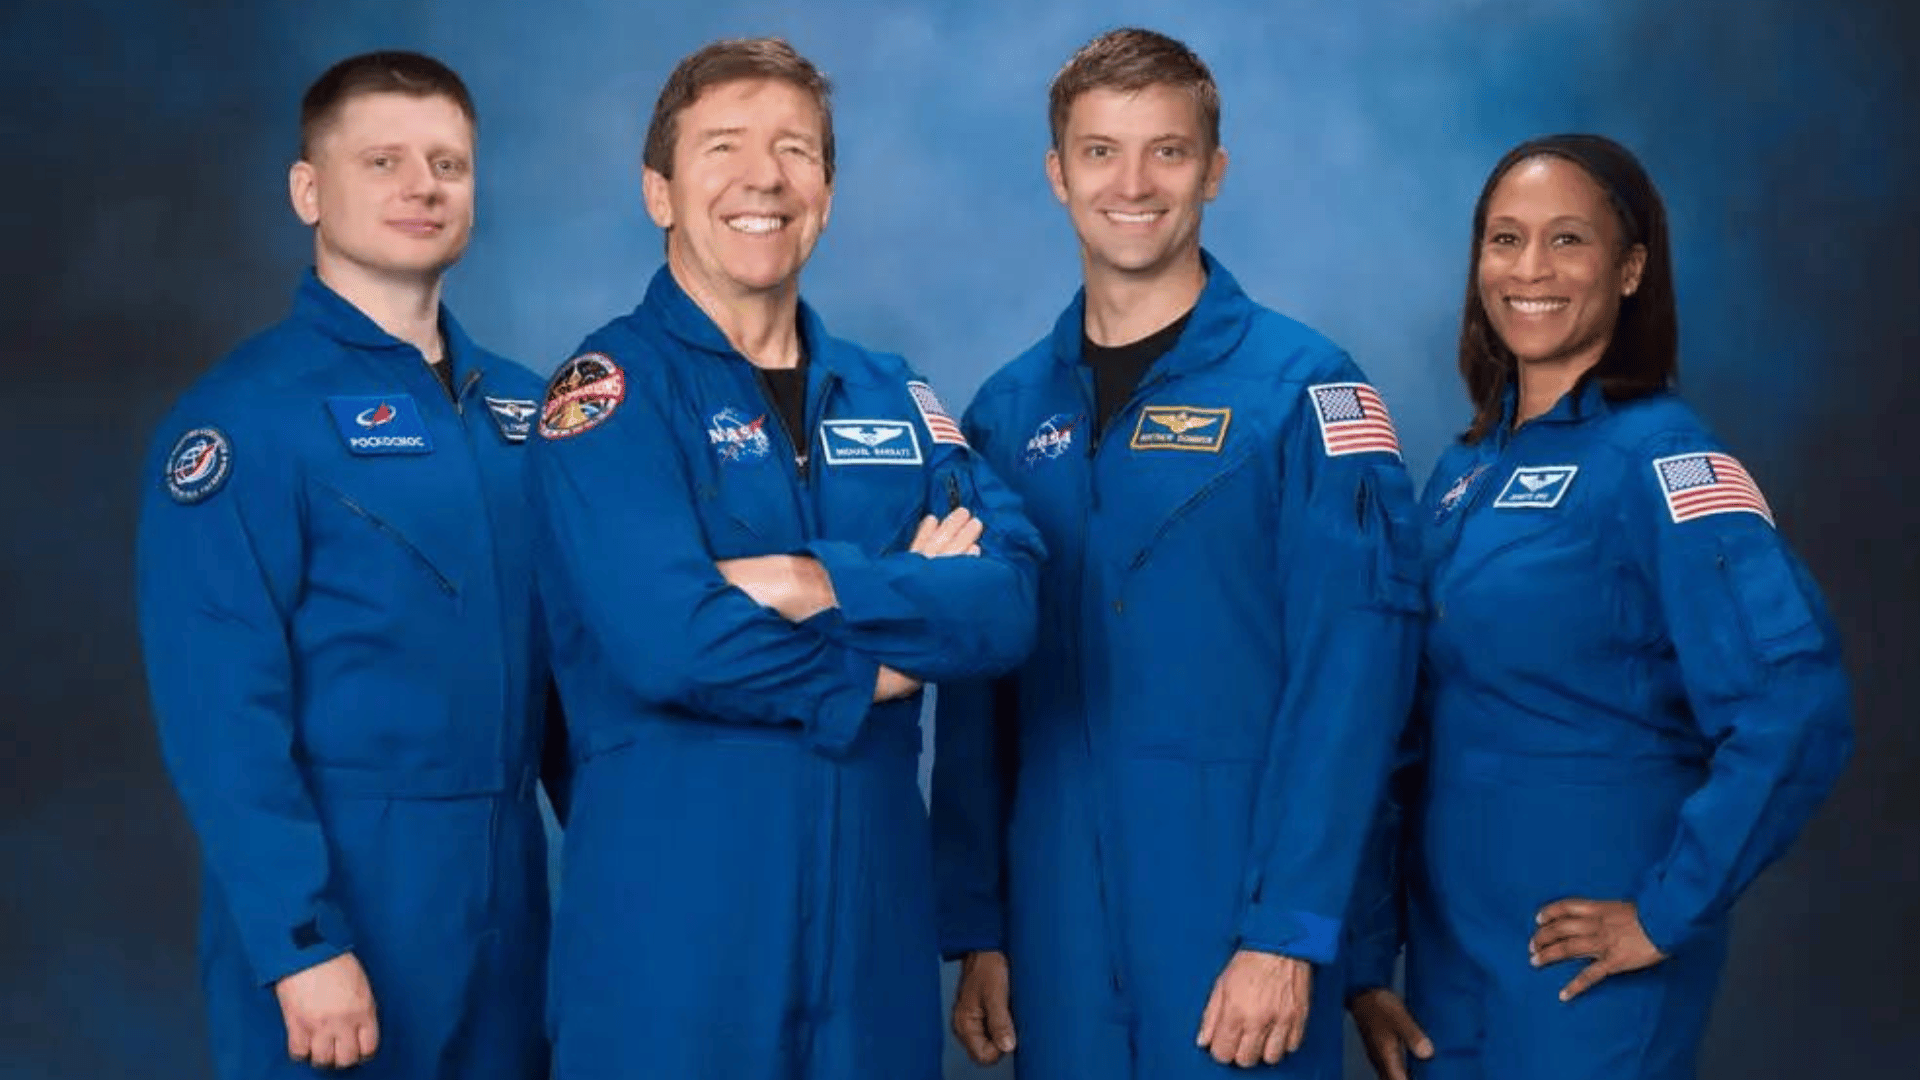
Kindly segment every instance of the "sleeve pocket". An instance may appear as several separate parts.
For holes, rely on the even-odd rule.
[[[1774,534],[1767,530],[1722,538],[1718,562],[1741,622],[1743,631],[1754,658],[1763,665],[1772,666],[1801,655],[1817,653],[1823,645],[1823,633],[1802,589],[1798,575]]]
[[[1419,614],[1425,610],[1425,599],[1419,569],[1420,534],[1406,512],[1412,505],[1407,499],[1398,500],[1403,512],[1397,516],[1379,490],[1379,485],[1386,479],[1370,471],[1362,480],[1357,493],[1357,509],[1361,536],[1373,544],[1374,568],[1369,595],[1373,607],[1395,612]]]

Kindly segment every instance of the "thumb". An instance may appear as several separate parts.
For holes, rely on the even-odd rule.
[[[1431,1040],[1402,1004],[1395,1002],[1393,1022],[1396,1033],[1417,1059],[1428,1060],[1434,1056],[1435,1049]]]
[[[987,1005],[986,1021],[988,1034],[995,1046],[1005,1053],[1012,1053],[1017,1047],[1017,1038],[1013,1021],[1007,1001],[1003,998],[990,998]]]

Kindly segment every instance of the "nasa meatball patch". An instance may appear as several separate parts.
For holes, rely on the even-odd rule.
[[[232,446],[223,432],[212,426],[189,430],[177,440],[167,458],[165,468],[165,482],[169,495],[178,503],[189,505],[204,501],[222,488],[230,475],[232,463]]]

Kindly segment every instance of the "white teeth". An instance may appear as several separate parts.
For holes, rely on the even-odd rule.
[[[1508,298],[1507,302],[1509,306],[1524,314],[1544,314],[1562,309],[1568,306],[1569,301],[1562,298],[1534,299]]]
[[[771,216],[740,216],[727,219],[725,223],[736,231],[753,234],[762,234],[775,231],[783,226],[782,218]]]
[[[1150,223],[1160,217],[1163,212],[1157,211],[1129,212],[1113,211],[1106,211],[1106,216],[1111,220],[1117,223],[1128,224],[1145,224]]]

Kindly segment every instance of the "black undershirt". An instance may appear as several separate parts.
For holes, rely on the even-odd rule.
[[[443,359],[440,363],[428,363],[430,369],[443,386],[450,399],[457,402],[450,361]]]
[[[1173,347],[1193,314],[1191,308],[1171,324],[1135,342],[1111,347],[1097,345],[1083,330],[1082,351],[1083,363],[1090,367],[1094,375],[1096,417],[1094,429],[1096,436],[1104,432],[1109,422],[1132,396],[1150,366]]]
[[[779,416],[784,430],[793,446],[796,465],[804,476],[806,470],[810,441],[805,430],[807,370],[805,353],[794,368],[776,369],[762,368],[758,369],[766,393]]]

